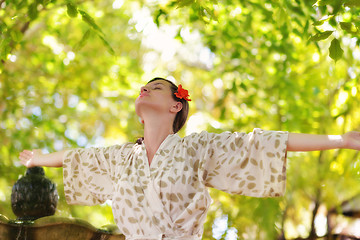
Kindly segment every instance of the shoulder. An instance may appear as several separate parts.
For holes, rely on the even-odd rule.
[[[100,147],[92,147],[85,149],[82,150],[85,152],[91,152],[103,154],[108,155],[108,154],[111,156],[121,154],[121,155],[126,154],[132,150],[136,144],[132,143],[128,142],[130,143],[118,144],[108,146]]]
[[[128,149],[134,148],[132,147],[136,144],[132,143],[128,142],[128,143],[109,145],[111,146],[98,147],[95,146],[90,148],[94,149],[108,151],[116,151]]]
[[[137,143],[127,142],[127,143],[115,145],[113,146],[112,147],[118,151],[122,152],[124,153],[129,152],[138,147],[141,146],[141,145]]]
[[[183,139],[182,137],[182,142],[188,142],[195,141],[200,138],[206,137],[210,133],[206,131],[203,131],[199,133],[198,132],[190,133],[192,134],[185,136]]]
[[[129,142],[122,144],[114,145],[115,148],[119,149],[123,148],[124,149],[129,149],[133,148],[138,145],[139,145],[139,144],[131,142]]]
[[[235,134],[229,131],[227,131],[219,133],[215,133],[206,131],[202,131],[199,133],[192,133],[189,135],[183,138],[182,141],[185,143],[194,142],[198,142],[203,143],[201,142],[207,143],[211,143],[214,141],[218,141],[222,139],[227,138],[233,134]]]
[[[183,138],[183,139],[187,140],[203,138],[220,138],[224,136],[229,136],[227,135],[235,134],[229,131],[225,131],[220,133],[215,133],[206,131],[202,131],[199,133],[192,133]]]

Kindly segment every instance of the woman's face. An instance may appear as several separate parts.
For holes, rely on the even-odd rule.
[[[140,118],[145,111],[154,111],[159,113],[171,112],[174,104],[178,103],[173,99],[172,92],[170,88],[171,84],[166,81],[160,80],[156,80],[147,84],[140,89],[140,93],[135,102],[136,113]]]

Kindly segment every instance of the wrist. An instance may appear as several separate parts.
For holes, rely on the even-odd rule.
[[[350,140],[349,140],[347,135],[346,134],[342,134],[341,137],[342,142],[341,147],[342,148],[346,149],[350,147]]]
[[[331,136],[334,140],[335,145],[334,148],[340,148],[338,149],[346,148],[346,142],[344,136],[345,135],[331,135],[330,138]]]
[[[46,155],[44,154],[40,154],[42,155],[38,155],[34,157],[32,162],[33,164],[31,165],[38,166],[44,166],[44,164],[46,161]]]

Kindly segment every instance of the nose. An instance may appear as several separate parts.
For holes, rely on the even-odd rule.
[[[141,86],[141,93],[145,91],[146,92],[150,91],[149,90],[147,87],[143,86],[142,88]]]

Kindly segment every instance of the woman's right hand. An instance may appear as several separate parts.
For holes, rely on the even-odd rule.
[[[21,164],[22,164],[28,168],[34,167],[38,165],[36,163],[39,158],[43,155],[41,149],[35,149],[31,151],[27,150],[23,150],[20,154],[19,157]]]

